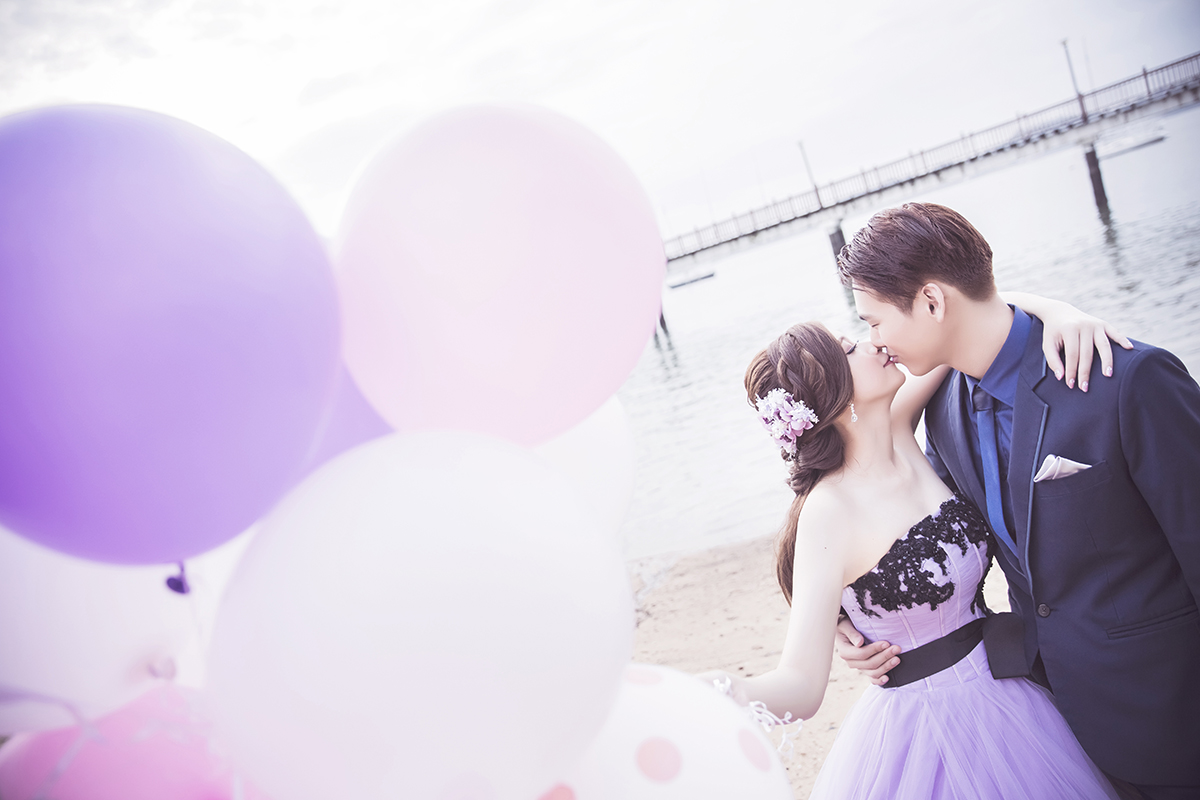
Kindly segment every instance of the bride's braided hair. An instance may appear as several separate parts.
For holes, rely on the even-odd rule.
[[[747,399],[752,406],[773,389],[781,388],[798,401],[802,400],[819,416],[819,422],[799,436],[795,455],[781,454],[789,466],[788,484],[796,495],[780,533],[777,552],[777,576],[785,598],[791,603],[793,565],[798,517],[805,498],[823,476],[842,467],[845,458],[843,437],[834,423],[853,399],[853,383],[848,360],[840,342],[821,323],[809,322],[793,326],[752,359],[745,376]]]

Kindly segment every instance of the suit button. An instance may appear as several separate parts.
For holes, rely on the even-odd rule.
[[[1037,606],[1036,612],[1039,616],[1044,618],[1050,616],[1051,610],[1049,606],[1043,603]]]

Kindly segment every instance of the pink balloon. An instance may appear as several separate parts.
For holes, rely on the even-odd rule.
[[[366,397],[397,430],[456,429],[495,434],[530,446],[564,432],[599,407],[625,381],[653,332],[659,316],[665,258],[652,207],[632,171],[608,145],[581,125],[550,111],[533,107],[470,107],[437,116],[384,148],[369,164],[351,194],[340,227],[336,263],[344,320],[344,356]]]
[[[197,709],[198,694],[166,683],[85,729],[73,727],[33,734],[21,734],[0,747],[0,796],[7,800],[33,800],[44,797],[60,800],[233,800],[266,800],[253,786],[236,777],[209,738],[209,722]]]

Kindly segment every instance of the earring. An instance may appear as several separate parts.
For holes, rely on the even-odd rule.
[[[851,423],[857,422],[858,418],[854,408],[854,404],[850,402],[851,418]]]

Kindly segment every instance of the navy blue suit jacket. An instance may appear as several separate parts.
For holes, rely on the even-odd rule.
[[[1200,785],[1200,476],[1200,389],[1177,357],[1164,350],[1136,342],[1133,352],[1114,347],[1114,377],[1091,380],[1088,393],[1069,389],[1049,373],[1041,351],[1042,324],[1035,319],[1022,362],[1013,415],[1012,446],[1008,476],[1018,553],[1014,560],[1001,545],[999,559],[1009,583],[1011,604],[1025,624],[1026,657],[1031,666],[1039,652],[1058,706],[1090,757],[1106,772],[1139,785]],[[966,442],[971,433],[969,396],[964,375],[954,370],[944,381],[926,408],[927,454],[944,479],[981,509],[987,506]],[[1032,482],[1041,463],[1051,453],[1092,467],[1064,478]]]

